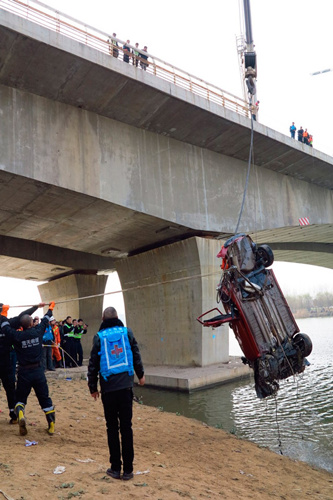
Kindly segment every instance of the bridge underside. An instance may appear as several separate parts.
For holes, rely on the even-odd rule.
[[[2,11],[0,31],[0,92],[1,110],[7,121],[0,138],[2,153],[0,169],[0,275],[49,282],[41,286],[42,300],[56,300],[58,319],[71,314],[89,321],[89,333],[84,340],[87,348],[99,326],[106,278],[97,273],[117,269],[125,297],[127,322],[138,330],[145,362],[179,365],[203,365],[228,361],[228,334],[221,328],[211,334],[194,320],[198,315],[215,305],[215,289],[220,270],[216,255],[222,242],[232,234],[242,197],[249,150],[250,120],[191,93],[75,41]],[[246,202],[244,231],[257,227],[253,216],[258,201],[262,228],[279,227],[252,234],[254,241],[270,244],[277,260],[313,264],[333,268],[332,196],[333,176],[332,159],[255,122],[254,135],[256,165],[249,186],[252,197]],[[301,229],[295,226],[299,217],[311,211],[313,225]]]

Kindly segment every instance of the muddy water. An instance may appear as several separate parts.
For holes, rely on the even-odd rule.
[[[135,388],[135,394],[143,400],[144,404],[158,407],[162,410],[173,412],[202,421],[212,426],[220,427],[241,437],[253,441],[262,446],[268,447],[274,451],[328,470],[333,473],[333,393],[332,389],[333,373],[333,318],[312,318],[297,321],[301,331],[310,335],[313,343],[313,351],[308,359],[311,364],[302,375],[280,382],[280,389],[276,398],[269,398],[263,401],[258,399],[255,394],[253,381],[232,383],[209,389],[186,394],[162,390],[143,388]],[[231,331],[230,354],[236,355],[240,352],[237,342],[233,339]]]

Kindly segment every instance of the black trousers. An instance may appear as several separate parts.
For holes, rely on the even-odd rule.
[[[14,410],[16,401],[15,390],[15,369],[13,370],[10,354],[8,351],[8,355],[2,356],[0,358],[0,380],[2,381],[3,387],[6,393],[8,405],[9,410]]]
[[[128,473],[133,471],[134,448],[133,443],[132,418],[132,411],[133,393],[131,388],[115,391],[102,394],[102,400],[104,408],[104,412],[106,421],[108,442],[111,468],[116,471],[120,471],[122,463],[121,457],[123,461],[123,471]],[[120,450],[119,429],[121,436],[121,452]]]
[[[37,398],[41,407],[45,412],[53,408],[52,400],[49,396],[48,386],[43,367],[39,366],[40,367],[30,368],[19,367],[17,379],[17,386],[16,395],[17,403],[21,403],[26,405],[28,397],[33,387]]]
[[[62,344],[62,347],[64,350],[65,363],[66,367],[75,367],[76,365],[76,354],[75,339],[72,337],[64,337]]]
[[[75,353],[76,353],[75,357],[76,363],[77,361],[78,366],[82,366],[83,360],[83,350],[82,346],[81,341],[80,339],[74,339],[75,349]]]

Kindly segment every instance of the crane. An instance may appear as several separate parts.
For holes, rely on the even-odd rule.
[[[255,110],[252,116],[256,117],[258,110],[258,106],[256,86],[257,66],[256,53],[254,49],[250,4],[250,0],[243,0],[243,8],[240,12],[241,25],[245,24],[245,36],[242,34],[236,38],[237,51],[239,55],[240,68],[241,82],[245,100],[249,100],[249,105],[251,110]],[[240,31],[243,31],[242,26]]]

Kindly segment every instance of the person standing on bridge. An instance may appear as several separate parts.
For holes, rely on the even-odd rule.
[[[146,70],[149,65],[147,61],[148,61],[148,57],[147,50],[148,50],[147,46],[144,46],[143,51],[139,53],[141,60],[140,65],[142,69],[146,71]]]
[[[42,341],[45,330],[49,323],[55,303],[50,302],[48,311],[39,324],[34,327],[32,317],[27,314],[23,314],[20,318],[20,324],[24,329],[21,331],[11,327],[10,322],[5,315],[0,315],[1,327],[1,333],[4,333],[9,342],[14,345],[15,350],[17,354],[18,366],[18,371],[15,412],[18,419],[20,435],[25,436],[27,432],[25,416],[25,408],[27,400],[32,388],[34,388],[38,401],[46,416],[49,434],[54,434],[55,412],[52,401],[49,395],[48,387],[42,363],[43,352]]]
[[[115,34],[117,33],[113,33],[111,40],[109,37],[108,42],[110,46],[110,52],[113,57],[118,58],[119,52],[118,46],[119,47],[117,40],[115,39],[117,35]]]
[[[144,385],[145,381],[144,370],[138,345],[130,328],[126,328],[118,318],[117,312],[113,307],[109,307],[104,310],[99,332],[95,335],[88,365],[88,385],[91,395],[96,401],[99,397],[98,386],[98,377],[100,382],[102,400],[106,422],[111,467],[105,472],[114,479],[121,479],[122,457],[123,463],[123,480],[130,480],[133,476],[133,465],[134,453],[132,423],[133,385],[135,372],[139,380],[139,385]],[[120,453],[119,427],[121,435],[121,451]]]
[[[295,139],[295,137],[296,127],[294,122],[293,121],[291,127],[290,125],[290,130],[291,138]]]
[[[298,140],[299,142],[303,142],[303,135],[304,131],[302,127],[303,126],[301,126],[297,133],[298,133]]]
[[[133,49],[132,54],[133,65],[137,67],[138,67],[140,53],[139,50],[139,43],[135,43],[135,49]]]
[[[305,129],[305,131],[303,133],[303,142],[306,144],[308,144],[308,137],[309,135],[307,129]]]
[[[130,40],[127,40],[126,44],[123,45],[123,61],[127,63],[129,63],[131,50],[129,46],[130,42]]]

